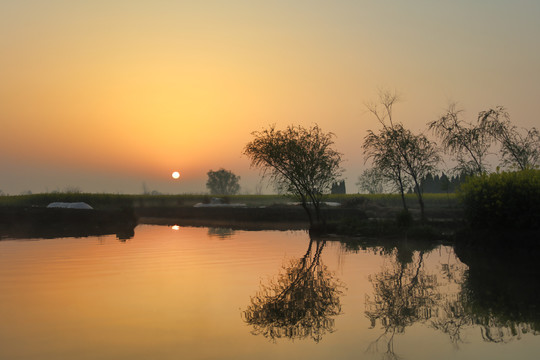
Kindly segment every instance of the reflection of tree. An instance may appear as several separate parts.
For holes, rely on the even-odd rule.
[[[374,292],[372,297],[366,296],[366,315],[370,320],[372,329],[379,323],[385,331],[378,339],[371,344],[369,350],[375,350],[381,341],[386,342],[386,357],[391,358],[396,358],[393,347],[394,334],[405,332],[405,328],[415,323],[428,320],[432,315],[432,311],[438,296],[435,290],[437,283],[436,276],[426,274],[423,261],[424,252],[420,251],[417,256],[412,256],[412,261],[408,263],[398,261],[397,253],[391,264],[383,267],[381,272],[369,277],[369,279],[373,286]]]
[[[527,317],[527,313],[513,311],[512,306],[500,306],[501,299],[494,294],[490,294],[490,304],[478,304],[478,294],[477,289],[471,288],[468,282],[469,276],[467,272],[461,282],[461,291],[453,296],[444,296],[438,307],[439,316],[431,321],[431,327],[448,335],[451,341],[456,347],[464,341],[462,337],[463,331],[472,327],[479,327],[482,338],[485,342],[505,343],[516,339],[520,339],[522,335],[527,333],[538,334],[537,324],[533,318],[523,319]]]
[[[221,239],[229,238],[235,234],[235,230],[229,228],[213,227],[209,227],[208,230],[208,236],[213,237],[217,237]]]
[[[291,260],[289,264],[283,266],[282,272],[267,284],[261,284],[260,290],[251,299],[251,303],[243,313],[244,321],[253,327],[253,334],[262,335],[273,340],[280,338],[299,339],[310,338],[318,343],[327,332],[332,332],[334,327],[334,321],[333,317],[341,313],[340,295],[342,294],[342,285],[319,259],[326,242],[311,240],[307,252],[302,258]]]
[[[373,294],[366,297],[366,308],[365,315],[370,319],[372,329],[378,324],[385,330],[370,346],[368,350],[375,350],[383,343],[385,347],[385,358],[397,358],[394,349],[394,338],[396,334],[405,332],[406,328],[416,323],[425,323],[430,327],[447,335],[456,347],[465,340],[465,335],[468,330],[474,329],[480,332],[483,340],[489,342],[507,342],[519,339],[525,334],[540,335],[540,311],[537,303],[540,298],[540,287],[537,280],[540,276],[540,268],[537,264],[537,260],[540,256],[540,246],[523,241],[520,246],[513,245],[503,246],[499,243],[490,243],[486,246],[476,247],[457,243],[453,251],[448,249],[448,261],[440,264],[438,273],[428,273],[424,265],[424,255],[432,249],[412,247],[396,244],[393,250],[386,246],[365,245],[367,250],[386,257],[390,261],[385,263],[381,271],[369,277],[373,287]]]
[[[442,284],[439,283],[440,300],[437,306],[437,317],[431,319],[431,327],[446,334],[449,338],[452,344],[457,348],[459,343],[463,343],[462,332],[471,325],[471,321],[468,311],[465,306],[466,294],[461,290],[464,276],[465,269],[462,264],[450,264],[449,260],[448,263],[441,264],[441,276],[440,281],[444,281],[447,287],[453,286],[458,288],[453,291],[449,289],[442,289]]]
[[[469,267],[457,283],[460,287],[459,298],[452,301],[446,301],[445,306],[454,308],[454,314],[450,313],[446,314],[447,321],[460,321],[470,326],[479,326],[484,340],[490,342],[507,342],[520,338],[524,333],[540,334],[540,311],[538,307],[538,300],[540,296],[538,257],[540,253],[540,247],[523,235],[513,235],[513,243],[507,242],[498,242],[490,238],[489,246],[484,246],[481,241],[476,245],[464,246],[464,242],[457,242],[456,247],[456,254]]]

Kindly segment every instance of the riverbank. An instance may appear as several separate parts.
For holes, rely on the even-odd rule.
[[[10,196],[0,196],[0,221],[4,230],[16,228],[24,229],[72,229],[59,234],[80,236],[92,230],[94,234],[100,222],[104,225],[142,223],[193,226],[221,227],[256,230],[307,230],[310,226],[304,210],[300,205],[292,203],[290,198],[276,195],[241,195],[221,197],[217,201],[206,195],[136,195],[69,193],[47,193],[41,194]],[[401,200],[399,196],[390,194],[378,195],[329,195],[322,210],[328,225],[327,231],[349,236],[407,236],[395,221],[401,211]],[[430,223],[439,227],[448,228],[461,219],[462,211],[454,194],[426,194],[426,210]],[[94,212],[83,216],[84,212],[50,211],[42,210],[51,202],[84,202],[95,208]],[[419,210],[410,197],[410,212],[413,218],[419,218]],[[409,234],[413,236],[419,232],[413,229]],[[60,233],[56,230],[51,230],[50,234]],[[17,231],[23,237],[24,232]],[[125,219],[125,214],[131,214]],[[420,232],[426,233],[426,228]]]
[[[36,207],[10,207],[0,207],[0,238],[48,238],[98,236],[114,234],[120,239],[128,239],[132,237],[137,223],[137,218],[132,209],[103,210]]]

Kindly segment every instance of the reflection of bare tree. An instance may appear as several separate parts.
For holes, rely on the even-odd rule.
[[[284,266],[281,273],[267,284],[261,284],[260,290],[251,299],[251,303],[243,313],[243,318],[245,322],[253,327],[253,334],[262,335],[273,340],[280,338],[299,339],[310,338],[318,343],[327,332],[332,332],[334,328],[334,321],[333,317],[341,313],[340,295],[342,294],[342,285],[319,259],[326,242],[311,240],[306,254],[301,259],[294,259]]]
[[[381,342],[386,343],[386,350],[385,357],[392,359],[397,357],[394,352],[393,341],[396,333],[403,333],[407,327],[417,322],[426,321],[432,317],[432,311],[439,295],[435,291],[437,283],[436,276],[426,274],[423,261],[424,252],[420,251],[417,256],[413,256],[411,262],[407,263],[398,261],[397,253],[390,265],[384,266],[381,272],[369,277],[370,281],[373,285],[374,292],[372,297],[366,296],[366,315],[370,320],[372,329],[379,322],[385,332],[371,344],[367,351],[375,351]]]
[[[439,264],[439,273],[428,274],[424,266],[424,254],[428,250],[410,249],[397,247],[391,252],[386,248],[372,247],[375,253],[386,256],[388,260],[379,273],[368,277],[373,286],[373,294],[366,297],[366,308],[365,315],[370,319],[372,329],[378,324],[385,330],[370,346],[367,350],[376,351],[380,345],[385,345],[384,358],[397,358],[394,349],[394,337],[415,323],[424,323],[434,329],[447,335],[452,344],[456,346],[465,341],[465,334],[470,330],[480,331],[483,340],[489,342],[507,342],[520,339],[524,334],[540,335],[540,312],[537,305],[540,297],[540,288],[537,281],[540,271],[537,262],[540,248],[523,249],[460,248],[448,250],[448,262]]]
[[[445,300],[441,301],[438,308],[439,316],[431,320],[431,327],[448,335],[449,338],[452,344],[457,348],[459,344],[463,342],[462,332],[471,325],[471,319],[469,314],[465,308],[462,296],[462,294],[454,294],[457,296],[444,296]]]

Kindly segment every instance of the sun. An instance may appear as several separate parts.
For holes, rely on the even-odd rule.
[[[177,171],[174,171],[172,174],[172,178],[175,179],[179,179],[180,175],[181,174]]]

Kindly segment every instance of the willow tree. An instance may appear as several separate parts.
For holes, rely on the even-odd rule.
[[[469,175],[476,175],[488,172],[487,159],[489,151],[494,139],[483,122],[471,123],[465,122],[461,117],[461,111],[456,109],[456,104],[451,104],[446,113],[436,120],[428,123],[429,129],[442,140],[442,146],[445,152],[453,156],[457,163],[455,170],[459,173]]]
[[[321,202],[324,194],[329,192],[332,185],[342,175],[341,162],[341,154],[334,149],[333,134],[323,132],[317,125],[307,128],[300,126],[289,126],[284,130],[277,130],[273,125],[261,131],[253,132],[254,139],[245,146],[244,154],[250,158],[252,167],[258,168],[273,181],[280,192],[294,196],[301,204],[307,213],[312,230],[320,230],[325,223],[321,213]]]
[[[480,112],[478,118],[479,122],[482,126],[500,145],[500,150],[502,157],[502,165],[520,170],[535,168],[540,164],[540,133],[536,128],[524,129],[524,132],[519,130],[516,126],[511,123],[509,114],[503,107],[499,106],[495,108]]]

